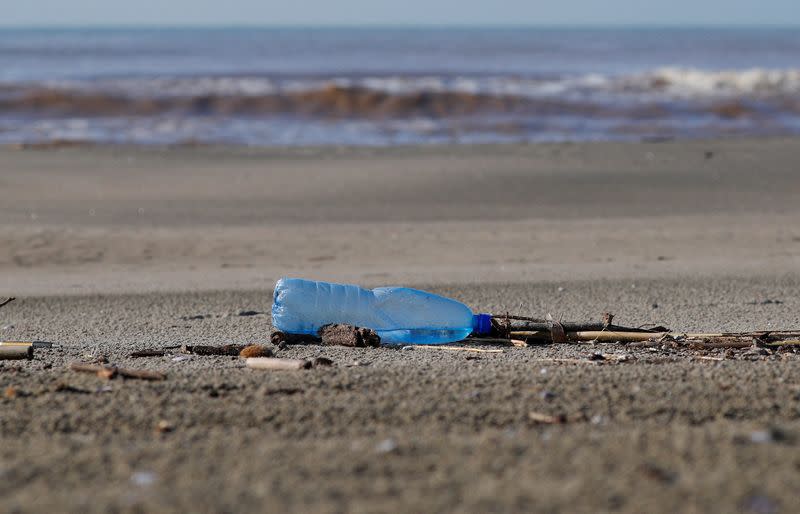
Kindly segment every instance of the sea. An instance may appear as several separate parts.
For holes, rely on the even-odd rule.
[[[800,28],[361,28],[238,28],[130,28],[0,29],[0,144],[65,142],[144,145],[225,144],[262,146],[451,144],[623,140],[637,141],[702,138],[800,135]]]

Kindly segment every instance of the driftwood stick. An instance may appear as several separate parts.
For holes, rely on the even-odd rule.
[[[461,341],[468,344],[498,344],[509,345],[514,344],[512,340],[504,338],[486,337],[471,337]]]
[[[800,340],[780,340],[772,342],[766,343],[765,342],[765,346],[773,347],[788,346],[796,346],[800,345]]]
[[[203,356],[237,356],[247,346],[242,344],[227,344],[221,346],[199,345],[183,345],[181,348],[182,353],[186,353]]]
[[[165,356],[166,352],[163,350],[141,350],[143,351],[138,351],[130,353],[129,357],[133,358],[152,357],[158,357]]]
[[[668,330],[659,326],[660,330],[654,330],[642,328],[628,327],[618,325],[608,324],[604,322],[560,322],[559,324],[563,327],[565,332],[590,331],[595,331],[608,330],[620,332],[663,332]],[[553,322],[523,322],[521,323],[513,323],[508,327],[510,331],[535,331],[550,332]]]
[[[753,341],[708,341],[702,340],[698,341],[692,340],[691,340],[681,342],[692,349],[717,349],[734,348],[732,349],[741,348],[749,348],[753,346]]]
[[[503,349],[486,349],[466,347],[447,346],[435,345],[414,345],[413,348],[425,349],[428,350],[451,351],[459,351],[479,353],[503,353]]]
[[[514,315],[510,315],[506,314],[507,315],[494,315],[491,317],[500,321],[509,320],[526,321],[540,323],[546,323],[545,319]]]

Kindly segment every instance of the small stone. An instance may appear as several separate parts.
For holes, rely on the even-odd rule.
[[[173,431],[174,430],[174,426],[169,422],[165,420],[161,420],[157,423],[156,427],[156,431],[159,433],[168,433]]]
[[[605,423],[605,417],[601,415],[595,415],[591,417],[590,422],[591,424],[596,425],[600,425]]]
[[[745,499],[740,510],[745,513],[762,514],[777,514],[780,510],[776,502],[769,497],[761,494],[755,494]]]
[[[384,454],[389,453],[393,453],[398,449],[398,445],[394,439],[389,438],[382,441],[377,444],[375,448],[376,452]]]
[[[756,444],[759,444],[788,441],[789,437],[785,432],[778,428],[771,427],[767,429],[754,431],[749,434],[749,442]]]
[[[554,399],[557,395],[551,391],[547,390],[543,391],[539,394],[540,398],[547,401]]]
[[[773,442],[773,437],[771,431],[767,430],[758,430],[750,433],[749,438],[750,442],[757,444],[761,444]]]
[[[134,472],[131,476],[131,481],[134,485],[142,487],[148,486],[153,484],[156,480],[156,474],[152,472],[148,471],[140,471]]]

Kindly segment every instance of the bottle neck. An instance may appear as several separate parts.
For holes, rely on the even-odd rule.
[[[489,335],[491,332],[492,326],[491,322],[492,316],[491,314],[473,314],[473,334],[482,336]]]

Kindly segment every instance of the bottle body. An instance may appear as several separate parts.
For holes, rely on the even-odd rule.
[[[454,300],[415,289],[400,287],[385,287],[369,290],[353,285],[346,285],[289,278],[283,278],[276,284],[272,314],[274,327],[289,333],[316,334],[321,326],[331,323],[344,323],[374,329],[385,343],[428,344],[439,344],[465,339],[473,330],[473,314],[467,306]]]

